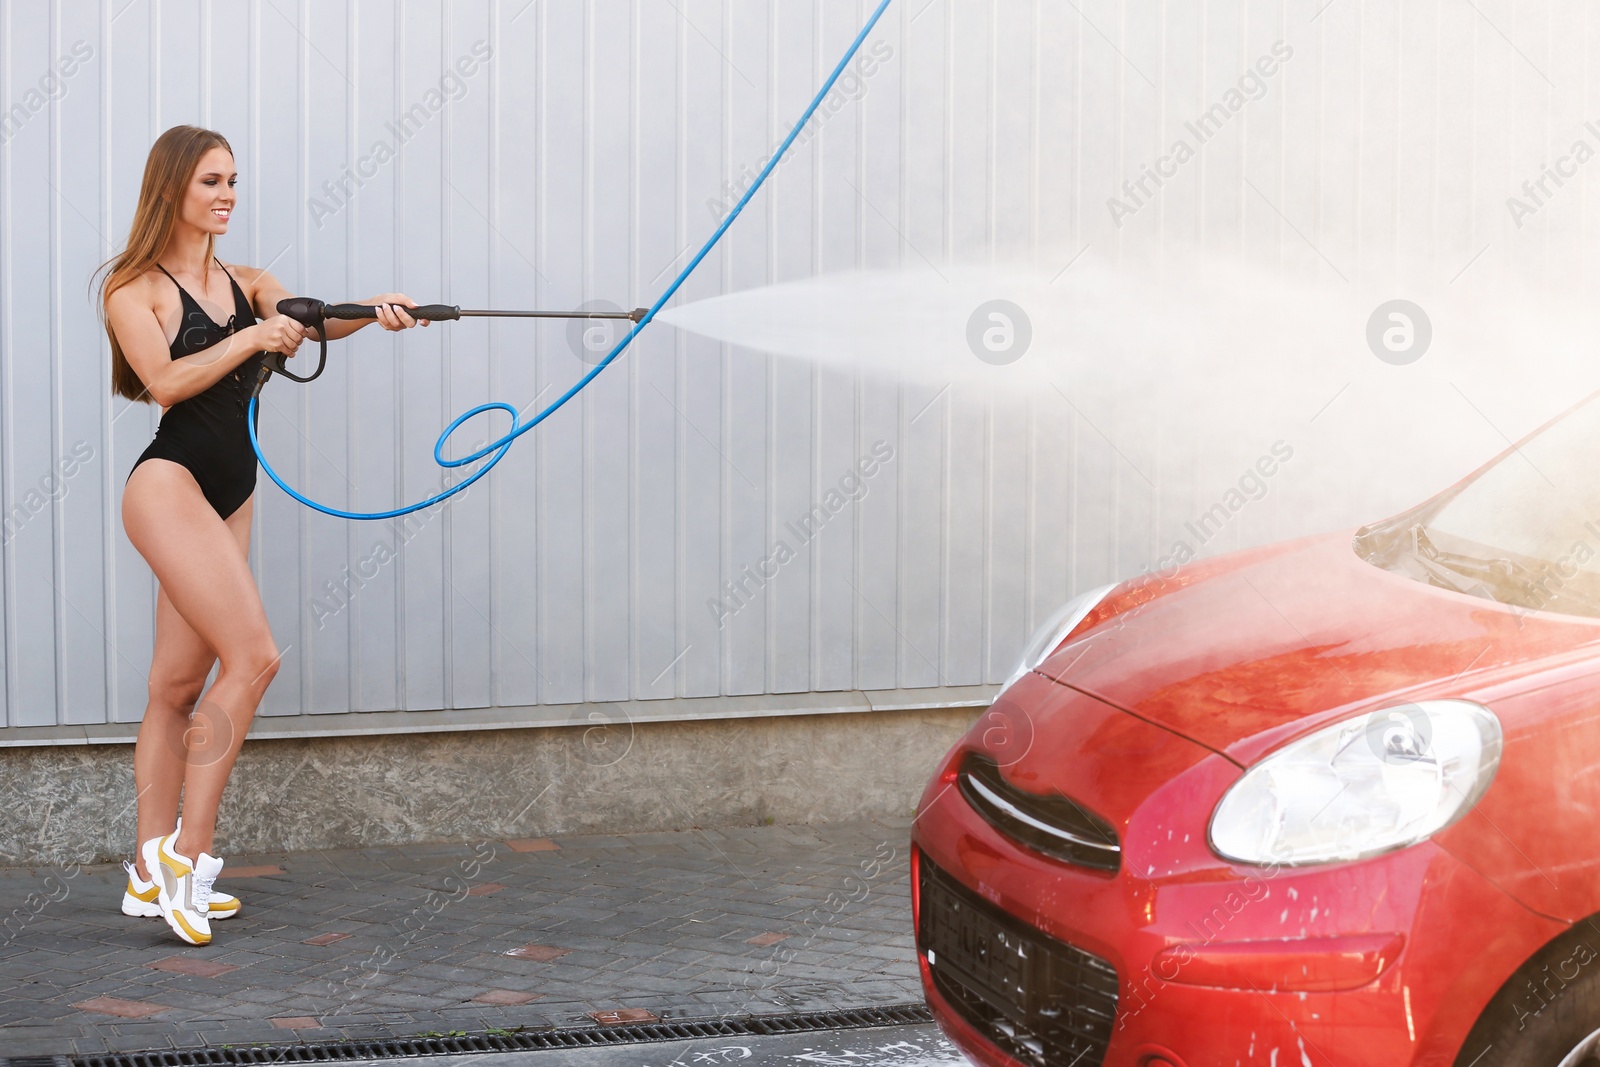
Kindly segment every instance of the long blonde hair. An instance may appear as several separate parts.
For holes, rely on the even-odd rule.
[[[95,276],[110,267],[100,287],[100,318],[110,340],[112,393],[136,401],[151,402],[148,391],[126,358],[110,324],[107,311],[110,295],[150,271],[168,245],[190,180],[204,155],[216,146],[231,151],[231,146],[219,132],[182,124],[164,131],[150,148],[126,249],[96,269]],[[213,255],[214,237],[208,233],[205,263],[209,264]]]

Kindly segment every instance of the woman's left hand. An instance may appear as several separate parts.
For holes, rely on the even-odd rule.
[[[377,320],[385,330],[396,331],[416,326],[418,321],[401,309],[419,306],[403,293],[386,293],[373,298],[369,303],[377,305]],[[419,320],[425,326],[429,324],[429,320]]]

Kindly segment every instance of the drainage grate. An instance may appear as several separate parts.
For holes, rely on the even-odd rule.
[[[933,1020],[926,1006],[919,1003],[870,1008],[742,1017],[737,1019],[546,1029],[519,1032],[458,1036],[336,1041],[327,1043],[82,1055],[70,1057],[0,1057],[0,1067],[231,1067],[249,1065],[358,1062],[400,1057],[508,1051],[533,1051],[742,1036],[768,1036],[804,1032],[927,1024]]]

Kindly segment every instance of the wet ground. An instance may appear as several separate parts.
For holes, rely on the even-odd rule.
[[[836,824],[516,841],[486,840],[379,849],[231,857],[218,886],[244,901],[238,917],[214,923],[214,942],[201,949],[179,942],[159,919],[129,919],[118,910],[125,878],[120,866],[0,869],[0,988],[0,1054],[59,1054],[398,1037],[530,1027],[595,1026],[624,1011],[671,1021],[921,1003],[909,914],[907,819]],[[927,1029],[905,1039],[914,1049],[827,1052],[836,1042],[761,1039],[725,1043],[750,1050],[737,1063],[960,1063]],[[596,1050],[585,1064],[715,1064],[718,1046],[621,1046]],[[557,1062],[545,1053],[494,1054],[495,1064]],[[852,1049],[870,1033],[851,1030],[838,1038]]]

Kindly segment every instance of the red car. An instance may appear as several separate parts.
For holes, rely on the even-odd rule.
[[[911,896],[925,997],[946,1033],[977,1064],[1026,1067],[1600,1067],[1600,394],[1595,394],[1425,504],[1371,526],[1216,557],[1077,597],[1036,635],[1013,680],[936,771],[913,828]]]

